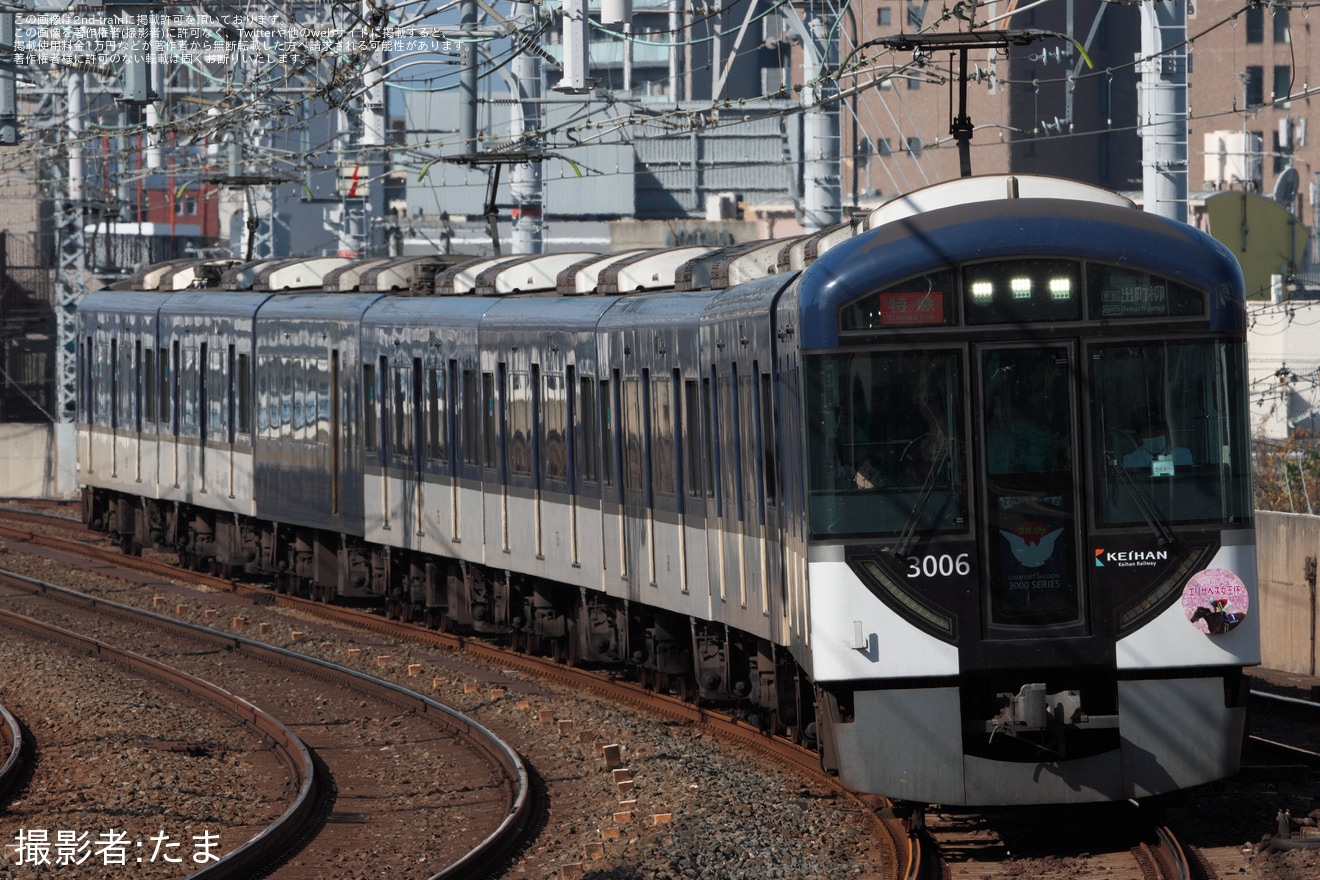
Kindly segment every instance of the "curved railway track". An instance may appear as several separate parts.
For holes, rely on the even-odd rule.
[[[639,708],[672,721],[697,725],[724,740],[747,746],[777,765],[824,780],[840,797],[857,798],[820,769],[818,753],[788,738],[770,735],[737,715],[697,705],[600,672],[571,667],[554,659],[518,652],[500,646],[355,609],[327,604],[276,592],[266,585],[245,583],[198,572],[186,572],[188,582],[219,591],[256,606],[273,606],[315,619],[421,645],[451,650],[576,691],[589,691],[613,703]],[[5,521],[21,523],[32,528],[11,526],[0,521],[0,538],[40,547],[52,551],[96,560],[113,571],[136,571],[139,582],[161,592],[191,589],[176,583],[186,574],[172,562],[147,556],[127,556],[111,543],[91,544],[77,538],[66,538],[49,532],[86,536],[87,530],[81,523],[62,517],[4,509],[0,513]],[[870,820],[893,877],[915,880],[923,866],[921,839],[883,803],[857,800],[862,811]]]
[[[296,782],[296,794],[284,812],[259,835],[234,849],[209,866],[191,875],[208,880],[260,876],[272,853],[287,845],[305,825],[314,806],[317,781],[312,756],[303,742],[275,717],[227,691],[181,670],[68,630],[0,608],[0,628],[20,632],[35,642],[58,646],[67,651],[89,655],[179,690],[229,715],[267,739],[283,765],[291,771]],[[8,582],[10,577],[0,571],[0,582]]]
[[[462,817],[466,833],[446,833],[443,842],[416,840],[414,856],[429,856],[432,867],[423,870],[432,878],[477,876],[510,855],[535,813],[528,774],[519,757],[485,728],[448,707],[386,681],[280,648],[224,634],[4,572],[0,581],[6,589],[23,593],[25,610],[38,610],[49,616],[92,615],[116,620],[120,636],[126,629],[156,632],[145,639],[147,645],[175,658],[223,656],[223,662],[209,666],[208,678],[222,669],[232,677],[236,667],[254,663],[261,671],[236,678],[261,691],[261,702],[280,703],[281,696],[261,684],[265,672],[276,671],[269,679],[274,689],[289,693],[282,710],[297,718],[320,758],[315,760],[299,738],[250,703],[215,686],[83,636],[5,612],[4,623],[141,670],[218,703],[283,746],[299,782],[297,795],[280,819],[195,877],[253,877],[268,874],[278,865],[282,876],[328,877],[355,846],[375,845],[379,830],[389,824],[392,801],[400,800],[399,813],[427,809]],[[401,762],[423,746],[450,755],[468,755],[449,759],[458,769],[430,780],[440,797],[405,805],[394,789],[373,779],[396,775]],[[392,729],[384,749],[379,739],[366,745],[353,738],[361,733],[351,729],[338,736],[335,727],[363,727],[350,711],[334,704],[335,694]],[[474,788],[462,783],[474,775],[487,780]],[[314,720],[328,708],[331,716],[323,725]],[[364,804],[370,804],[368,820],[358,815]],[[309,695],[316,699],[315,706],[298,700]],[[473,769],[473,759],[488,769]]]

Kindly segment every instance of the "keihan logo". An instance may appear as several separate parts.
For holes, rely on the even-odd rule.
[[[1102,560],[1102,557],[1104,553],[1104,549],[1095,549],[1095,561],[1097,567],[1104,567],[1104,564]]]

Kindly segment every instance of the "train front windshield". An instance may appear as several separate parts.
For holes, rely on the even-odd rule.
[[[1172,342],[1162,339],[1081,345],[1076,341],[854,351],[809,357],[805,362],[811,530],[816,537],[888,537],[966,533],[971,527],[970,507],[981,496],[986,524],[993,526],[1010,499],[1046,498],[1060,525],[1081,519],[1096,528],[1149,528],[1159,533],[1171,525],[1250,521],[1251,501],[1241,343],[1218,340]]]

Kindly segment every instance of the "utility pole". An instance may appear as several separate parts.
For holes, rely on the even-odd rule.
[[[1142,139],[1143,192],[1144,211],[1187,222],[1188,173],[1186,11],[1186,0],[1146,0],[1142,4],[1141,48],[1137,68],[1141,78],[1139,84],[1138,128]]]
[[[533,158],[514,165],[510,174],[510,189],[514,204],[512,211],[512,253],[517,254],[539,254],[543,252],[543,173],[541,159]],[[512,138],[518,149],[529,154],[539,154],[540,137],[541,57],[536,51],[524,50],[514,60],[512,66],[513,77],[519,93],[512,107]],[[535,21],[538,6],[528,3],[515,3],[513,9],[514,20],[521,22]]]
[[[839,65],[837,41],[828,38],[833,28],[834,16],[832,12],[823,11],[806,23],[806,33],[803,39],[803,83],[801,102],[805,109],[803,121],[803,226],[807,233],[817,232],[841,222],[840,134],[840,113],[837,82],[831,75]]]

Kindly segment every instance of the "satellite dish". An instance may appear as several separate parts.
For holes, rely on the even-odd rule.
[[[1273,200],[1282,207],[1291,212],[1294,207],[1299,185],[1299,175],[1294,167],[1289,167],[1279,174],[1273,189]]]

